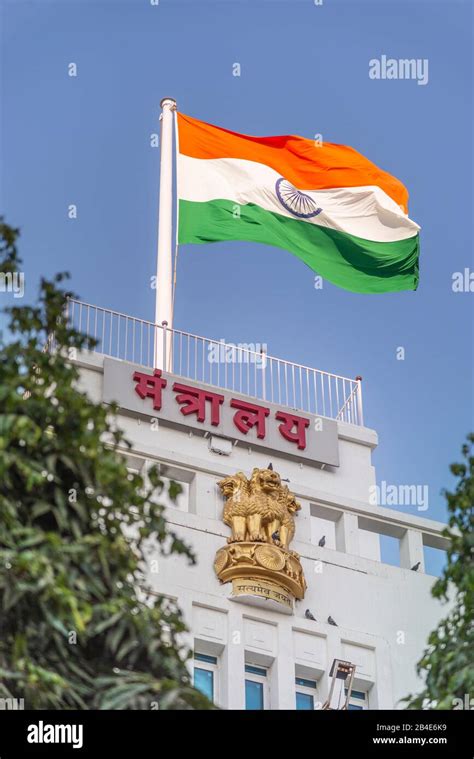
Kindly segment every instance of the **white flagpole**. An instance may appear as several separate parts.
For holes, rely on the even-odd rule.
[[[173,133],[173,113],[176,109],[176,101],[171,98],[163,98],[160,104],[162,109],[161,118],[160,183],[157,261],[156,300],[155,305],[155,335],[154,366],[164,370],[171,369],[171,333],[167,331],[172,329],[172,206],[173,202],[172,181]]]

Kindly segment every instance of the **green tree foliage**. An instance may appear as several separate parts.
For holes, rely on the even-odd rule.
[[[474,501],[474,460],[473,451],[474,435],[470,434],[462,449],[464,462],[451,465],[450,470],[458,479],[454,492],[445,492],[449,515],[448,526],[443,533],[451,541],[447,554],[447,563],[442,575],[433,586],[432,596],[444,601],[454,594],[453,605],[448,615],[428,637],[428,646],[417,666],[417,671],[425,680],[425,686],[421,694],[407,697],[407,708],[416,709],[428,708],[443,709],[463,708],[466,699],[474,697]]]
[[[153,468],[146,483],[140,475],[129,473],[117,448],[129,446],[114,423],[115,409],[92,402],[78,387],[78,369],[68,359],[94,341],[70,328],[63,317],[66,292],[61,288],[62,274],[50,281],[42,280],[37,305],[9,308],[8,339],[0,335],[0,698],[23,698],[27,709],[179,709],[210,708],[210,704],[190,683],[185,664],[188,653],[180,648],[177,637],[185,628],[178,608],[167,600],[150,595],[145,585],[145,561],[148,549],[155,545],[155,556],[177,553],[192,564],[194,560],[190,550],[169,530],[155,496],[165,486]],[[0,221],[0,271],[18,271],[17,232]],[[175,497],[179,486],[171,485],[170,496]],[[54,332],[54,345],[48,342]]]

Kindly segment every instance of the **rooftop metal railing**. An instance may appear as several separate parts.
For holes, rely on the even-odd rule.
[[[73,299],[69,299],[67,307],[68,322],[76,329],[98,340],[94,352],[152,368],[154,364],[157,346],[159,346],[166,368],[181,377],[226,389],[260,400],[357,425],[363,425],[362,391],[360,378],[351,379],[280,359],[267,354],[264,350],[248,344],[236,344],[210,339],[161,325]]]

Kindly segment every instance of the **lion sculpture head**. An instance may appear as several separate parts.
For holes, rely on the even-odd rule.
[[[281,479],[279,474],[271,469],[262,469],[254,468],[250,481],[252,490],[252,492],[260,491],[267,495],[277,495],[281,487]]]

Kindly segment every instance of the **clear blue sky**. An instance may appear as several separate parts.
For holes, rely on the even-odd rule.
[[[159,151],[150,147],[150,134],[158,130],[159,103],[162,96],[173,96],[184,113],[241,132],[259,135],[294,133],[353,146],[406,184],[410,192],[410,216],[422,226],[420,287],[417,292],[364,295],[348,293],[326,282],[322,291],[313,289],[314,273],[288,252],[246,242],[181,247],[175,322],[182,329],[228,341],[266,343],[271,354],[348,376],[363,375],[366,422],[379,432],[380,444],[374,455],[378,483],[429,485],[430,507],[421,516],[442,520],[446,514],[440,489],[452,482],[447,472],[472,424],[473,337],[472,333],[473,293],[452,293],[452,272],[472,268],[472,3],[454,0],[346,2],[327,0],[319,7],[311,0],[194,1],[162,0],[154,7],[149,0],[2,1],[2,209],[10,223],[21,227],[27,299],[34,299],[39,277],[65,269],[71,271],[73,288],[83,300],[145,318],[154,317],[154,294],[149,283],[155,269]],[[429,82],[423,87],[415,81],[373,81],[368,76],[370,58],[391,57],[429,60]],[[77,204],[78,220],[67,220],[67,206]],[[78,77],[67,76],[67,65],[77,63]],[[398,346],[405,347],[405,361],[395,360]],[[241,77],[231,75],[235,62],[241,65]]]

